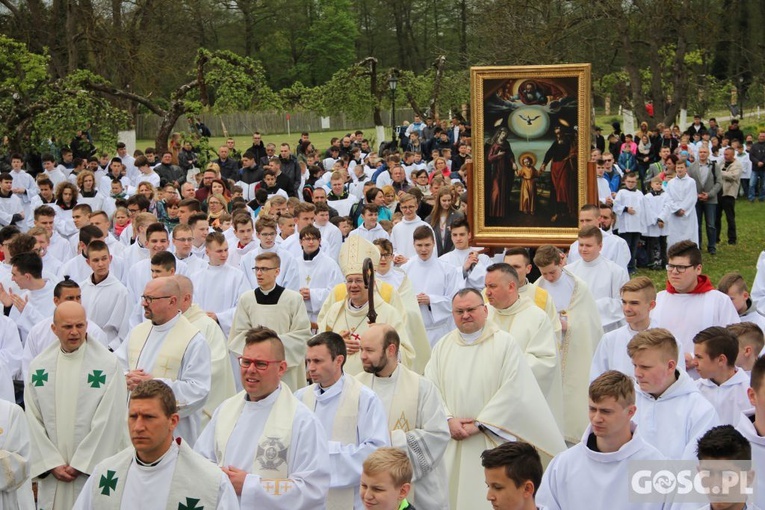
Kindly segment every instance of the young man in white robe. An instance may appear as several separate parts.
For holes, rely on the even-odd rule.
[[[280,259],[280,270],[275,283],[285,288],[296,291],[301,287],[299,271],[296,258],[286,250],[282,249],[275,241],[277,237],[277,222],[267,217],[260,217],[255,224],[256,235],[258,239],[258,246],[242,257],[239,267],[247,278],[251,289],[258,288],[257,276],[254,271],[256,257],[263,253],[272,252],[277,254]]]
[[[519,442],[506,442],[494,448],[485,450],[481,455],[481,463],[483,468],[487,489],[486,499],[490,502],[495,510],[537,510],[535,496],[541,483],[543,468],[539,454],[534,447],[527,443]]]
[[[0,398],[0,453],[3,457],[4,469],[0,478],[0,507],[4,508],[24,510],[36,510],[30,474],[31,458],[31,443],[28,423],[23,410],[14,402],[10,402]]]
[[[254,290],[248,290],[241,294],[237,303],[232,325],[228,338],[228,347],[234,357],[243,355],[245,336],[250,329],[260,326],[267,326],[276,331],[285,346],[286,353],[287,371],[281,380],[293,390],[306,386],[305,364],[306,342],[311,337],[310,323],[302,297],[298,292],[286,289],[276,283],[280,270],[280,257],[274,252],[265,252],[255,258],[252,272],[256,275],[258,287]]]
[[[685,371],[678,369],[679,349],[676,341],[668,330],[661,328],[640,331],[630,340],[626,349],[634,365],[633,373],[637,383],[636,392],[637,411],[633,420],[640,430],[643,439],[663,453],[667,458],[691,460],[695,458],[697,440],[709,429],[720,424],[720,420],[714,407],[699,391],[694,382]]]
[[[395,252],[394,263],[399,266],[404,264],[410,259],[416,256],[413,241],[413,234],[416,228],[429,225],[417,215],[418,205],[417,199],[414,195],[408,194],[404,194],[399,199],[399,208],[403,215],[403,219],[393,227],[390,237]]]
[[[528,299],[520,297],[518,290],[518,275],[512,267],[504,263],[491,265],[487,268],[485,294],[488,301],[488,320],[496,325],[501,330],[510,334],[524,355],[548,404],[560,428],[564,426],[563,411],[562,376],[556,336],[546,313]]]
[[[667,243],[670,247],[678,242],[689,240],[698,245],[699,241],[698,222],[696,211],[696,205],[698,198],[696,190],[696,183],[693,178],[688,175],[686,162],[682,159],[678,159],[675,165],[676,177],[670,180],[666,187],[667,198],[662,211],[659,216],[658,224],[661,228],[666,223],[668,228],[667,237]],[[674,154],[668,158],[678,158]]]
[[[737,272],[731,272],[725,274],[720,280],[717,287],[719,291],[727,295],[731,300],[739,316],[741,322],[752,322],[765,331],[765,317],[758,312],[757,308],[748,291],[748,287],[746,282],[741,274]]]
[[[125,247],[114,236],[110,231],[111,225],[111,221],[108,214],[102,210],[97,210],[89,215],[90,224],[98,227],[102,232],[105,237],[104,239],[109,247],[112,256],[118,256],[122,257]]]
[[[238,360],[241,380],[244,391],[226,400],[216,411],[212,420],[197,442],[195,450],[221,467],[231,481],[243,508],[295,509],[323,507],[329,487],[330,467],[327,437],[317,417],[298,401],[281,379],[287,369],[284,346],[275,331],[264,327],[256,327],[247,332],[243,354]]]
[[[30,362],[51,345],[59,342],[52,328],[54,314],[42,320],[33,327],[23,344],[23,353],[19,360],[21,365],[21,380],[26,381],[28,377]],[[70,301],[81,304],[82,293],[78,284],[71,279],[64,279],[54,286],[53,301],[55,308],[62,303]],[[89,339],[108,348],[108,339],[103,330],[91,320],[87,320],[87,332]]]
[[[564,402],[564,438],[571,443],[575,443],[579,440],[587,425],[587,395],[585,389],[588,383],[591,363],[598,341],[603,335],[600,316],[594,300],[585,283],[562,267],[562,253],[555,246],[545,245],[537,249],[534,260],[542,276],[537,282],[540,287],[548,291],[559,313],[562,327],[562,340],[560,348]]]
[[[92,270],[88,264],[87,253],[87,246],[94,240],[103,240],[104,237],[100,228],[92,225],[84,225],[73,238],[77,240],[76,247],[76,255],[60,266],[59,273],[62,276],[67,275],[76,282],[82,281],[90,277]],[[45,266],[45,258],[43,262]]]
[[[740,322],[738,314],[729,297],[715,289],[708,276],[702,274],[702,262],[701,251],[693,241],[687,240],[671,246],[668,250],[667,281],[667,289],[658,293],[656,306],[652,312],[652,318],[657,326],[667,329],[672,333],[681,345],[689,375],[696,379],[698,375],[695,370],[693,339],[698,332],[710,326],[719,326],[724,327],[730,324]]]
[[[207,261],[192,254],[193,238],[193,230],[186,224],[177,224],[173,230],[172,235],[172,250],[178,262],[183,262],[186,266],[186,270],[188,275],[194,274],[206,268],[207,266]]]
[[[765,347],[765,335],[760,327],[756,324],[752,322],[742,322],[737,324],[732,324],[726,327],[737,339],[739,344],[739,353],[735,363],[736,366],[742,368],[749,376],[756,360],[760,357]]]
[[[419,510],[437,510],[448,508],[448,491],[446,469],[443,456],[450,439],[449,429],[438,390],[431,381],[413,372],[398,362],[400,339],[398,334],[390,325],[376,323],[361,335],[361,358],[364,369],[356,378],[376,393],[383,403],[387,413],[392,446],[406,452],[414,471],[412,490],[407,498]]]
[[[169,240],[169,235],[164,225],[158,221],[145,228],[139,228],[139,232],[144,232],[145,240],[145,246],[147,250],[148,257],[138,261],[131,266],[128,271],[126,277],[127,282],[126,286],[132,301],[140,306],[140,296],[147,282],[151,280],[152,276],[151,269],[151,261],[154,256],[162,252],[169,252],[170,245]],[[175,260],[175,271],[180,274],[188,274],[188,266],[181,261]]]
[[[739,420],[739,415],[751,406],[747,395],[750,379],[744,370],[735,366],[735,361],[738,355],[738,341],[734,335],[724,327],[714,326],[700,331],[694,338],[694,359],[699,377],[696,384],[703,396],[707,398],[714,407],[719,415],[721,424],[736,425]]]
[[[299,232],[302,256],[298,261],[301,287],[299,291],[304,302],[311,323],[316,324],[319,311],[327,297],[334,287],[344,281],[343,275],[336,261],[341,246],[338,245],[338,254],[333,258],[324,253],[320,246],[322,235],[320,229],[314,226],[307,226]]]
[[[24,217],[27,220],[24,225],[20,225],[21,228],[25,228],[29,221],[33,216],[32,199],[38,195],[38,188],[34,178],[24,170],[24,163],[22,154],[13,154],[11,157],[11,169],[10,173],[12,177],[12,192],[22,201]]]
[[[150,380],[138,384],[129,397],[128,426],[132,446],[104,460],[97,465],[74,506],[74,510],[136,510],[195,509],[226,510],[239,508],[239,502],[227,475],[212,463],[192,450],[186,441],[173,437],[180,419],[174,393],[163,381]]]
[[[755,362],[751,372],[750,386],[747,391],[749,400],[752,407],[743,412],[740,416],[735,428],[750,442],[752,453],[753,469],[758,473],[763,473],[765,469],[765,358],[760,357]],[[755,490],[755,503],[761,508],[765,508],[765,477],[757,476]]]
[[[457,269],[461,274],[464,281],[463,286],[482,290],[485,285],[484,280],[487,268],[492,263],[488,256],[480,253],[481,248],[470,248],[470,229],[468,221],[465,217],[461,217],[452,222],[450,230],[452,242],[454,245],[454,249],[440,256],[438,259],[451,265]]]
[[[136,231],[136,241],[126,247],[123,253],[123,257],[128,271],[139,261],[151,258],[147,244],[147,228],[151,225],[157,223],[157,218],[153,214],[146,212],[141,212],[134,216],[131,223]]]
[[[201,426],[202,431],[210,420],[216,408],[225,400],[235,394],[235,380],[230,361],[226,338],[218,324],[204,312],[200,306],[193,302],[194,287],[192,281],[189,277],[175,274],[174,278],[180,287],[181,295],[179,302],[179,308],[184,317],[201,332],[210,349],[211,357],[211,386],[209,395],[202,411]]]
[[[388,233],[380,224],[378,220],[379,214],[379,206],[375,204],[365,204],[362,208],[361,216],[362,222],[358,227],[349,233],[349,237],[355,236],[359,236],[370,242],[380,238],[385,239],[389,239]]]
[[[231,225],[234,236],[233,240],[227,239],[233,248],[229,250],[229,254],[227,262],[230,265],[238,268],[243,257],[258,247],[258,243],[254,238],[254,226],[251,214],[247,212],[239,211],[233,215]]]
[[[594,354],[590,370],[590,381],[594,380],[601,374],[609,370],[617,370],[631,376],[634,372],[633,365],[626,348],[631,338],[641,331],[658,327],[656,323],[651,320],[650,313],[656,305],[656,289],[651,279],[643,275],[632,279],[621,287],[621,305],[626,321],[625,325],[617,329],[606,333],[601,339]],[[685,366],[683,358],[680,364],[681,369]]]
[[[207,234],[212,232],[207,215],[201,212],[196,212],[189,217],[188,224],[192,229],[192,236],[193,238],[191,250],[191,254],[204,260],[206,257],[206,246],[205,242]]]
[[[454,323],[451,312],[451,300],[455,293],[463,287],[464,281],[459,271],[452,266],[438,259],[435,249],[435,239],[433,231],[429,227],[421,226],[416,229],[413,235],[413,241],[417,256],[413,258],[402,267],[411,281],[428,335],[428,339],[432,347],[445,335],[453,329]]]
[[[339,334],[346,343],[346,351],[344,372],[352,376],[362,373],[363,369],[359,354],[360,344],[360,336],[369,326],[369,290],[365,282],[363,264],[365,259],[369,258],[374,266],[378,264],[380,255],[376,247],[360,236],[353,236],[344,243],[340,253],[340,266],[345,278],[345,292],[340,299],[335,300],[339,292],[335,291],[328,298],[326,303],[333,302],[328,308],[322,308],[318,318],[318,332],[332,331]],[[406,333],[404,322],[404,314],[385,301],[382,296],[374,292],[374,308],[377,315],[376,322],[391,325],[401,335],[401,361],[406,367],[411,367],[416,355],[415,350]]]
[[[309,340],[306,361],[307,370],[313,384],[297,391],[295,397],[308,407],[316,416],[326,432],[328,441],[330,481],[326,505],[326,510],[359,510],[363,508],[359,495],[359,488],[363,461],[371,453],[381,447],[390,445],[389,433],[385,410],[382,403],[373,391],[342,370],[346,357],[346,344],[341,336],[333,332],[322,332]]]
[[[208,265],[205,269],[190,276],[195,286],[195,292],[194,301],[214,320],[220,325],[225,336],[231,331],[234,315],[239,297],[250,289],[245,276],[239,268],[226,264],[229,253],[229,246],[223,235],[219,232],[211,232],[206,239],[206,252]]]
[[[12,280],[18,287],[21,293],[16,293],[0,286],[0,302],[5,308],[11,307],[8,317],[17,325],[21,339],[27,338],[29,331],[38,323],[45,318],[53,315],[54,306],[53,301],[53,290],[56,284],[52,280],[43,278],[43,265],[42,260],[37,253],[18,253],[11,258],[12,274]]]
[[[0,226],[15,225],[22,225],[24,218],[24,209],[22,201],[12,190],[13,186],[13,177],[8,173],[2,173],[0,176]]]
[[[128,336],[129,330],[129,317],[133,307],[127,288],[111,273],[111,266],[112,256],[106,243],[98,240],[90,243],[86,249],[87,261],[92,271],[91,275],[79,283],[82,290],[82,304],[85,308],[91,320],[101,328],[105,333],[111,349],[116,350]]]
[[[483,473],[475,466],[481,452],[499,443],[521,439],[535,446],[548,460],[565,449],[565,443],[551,411],[522,352],[509,334],[500,330],[488,320],[488,311],[479,292],[474,289],[463,289],[453,298],[454,318],[457,328],[439,341],[425,370],[425,376],[435,384],[442,398],[451,436],[444,458],[447,466],[450,508],[484,509],[491,506],[487,503],[479,503],[477,496],[485,490]]]
[[[587,285],[597,305],[600,314],[603,330],[607,332],[617,329],[624,324],[624,317],[621,307],[620,288],[630,280],[627,270],[610,261],[601,255],[603,240],[602,231],[596,226],[585,226],[578,231],[578,238],[580,259],[567,265],[568,271],[582,279]]]
[[[631,256],[629,247],[624,239],[614,234],[609,230],[604,230],[600,225],[600,210],[597,205],[589,204],[585,204],[580,210],[578,215],[579,229],[589,225],[600,227],[603,235],[602,255],[618,265],[626,269],[630,261]],[[568,251],[568,262],[573,263],[581,258],[578,248],[579,240],[573,242]]]
[[[528,249],[521,247],[515,247],[506,249],[503,256],[503,262],[513,267],[517,271],[519,282],[518,292],[519,296],[527,298],[546,313],[552,324],[556,335],[559,339],[561,335],[561,326],[560,319],[554,301],[547,291],[532,283],[527,279],[532,270],[532,261]]]
[[[129,337],[116,352],[125,374],[128,390],[132,391],[140,382],[153,379],[160,379],[171,387],[179,404],[180,421],[174,433],[192,446],[199,433],[201,413],[210,391],[211,369],[211,358],[210,349],[198,328],[192,325],[180,312],[178,303],[181,296],[180,287],[172,277],[161,277],[151,280],[145,287],[142,298],[145,321],[131,330]]]
[[[613,211],[617,216],[617,223],[619,227],[619,236],[623,238],[627,243],[630,249],[631,258],[627,269],[632,275],[636,270],[636,256],[638,244],[642,231],[644,230],[643,219],[644,214],[642,210],[643,200],[644,195],[639,189],[637,181],[637,176],[634,172],[626,173],[624,178],[625,188],[621,189],[617,194],[613,204]]]
[[[300,245],[299,232],[307,226],[315,224],[315,207],[313,203],[301,202],[294,207],[295,227],[294,233],[282,241],[279,245],[279,250],[285,250],[296,260],[300,258],[302,254],[302,250]],[[325,243],[322,243],[322,247],[326,248]]]
[[[329,206],[325,203],[315,203],[315,220],[313,226],[317,228],[321,233],[323,252],[331,258],[336,260],[339,255],[340,248],[343,242],[343,235],[339,228],[330,222],[330,213]]]
[[[127,395],[120,365],[116,357],[104,347],[88,338],[86,331],[87,323],[85,309],[77,302],[64,302],[59,305],[54,315],[52,329],[60,341],[48,347],[30,364],[30,376],[25,385],[25,402],[32,440],[31,474],[38,482],[37,507],[56,510],[70,509],[97,463],[123,449],[127,443],[125,424]]]
[[[590,423],[582,438],[581,442],[554,458],[543,475],[541,486],[537,494],[536,503],[543,508],[553,510],[597,508],[618,508],[622,510],[645,510],[666,508],[661,502],[652,504],[631,502],[628,480],[631,462],[644,460],[663,461],[666,457],[642,438],[640,430],[632,420],[636,410],[634,380],[619,371],[607,371],[589,385],[589,409]],[[609,487],[608,492],[596,489],[605,486]]]
[[[23,355],[22,343],[18,330],[12,320],[3,315],[0,318],[0,400],[4,400],[8,402],[16,403],[14,380],[19,380],[21,372],[21,359]]]

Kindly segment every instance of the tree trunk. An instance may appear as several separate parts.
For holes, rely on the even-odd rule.
[[[438,101],[440,94],[441,84],[443,76],[443,69],[446,61],[446,57],[442,55],[437,58],[433,64],[435,71],[432,96],[431,97],[430,106],[431,116],[438,121],[440,117],[438,107]]]

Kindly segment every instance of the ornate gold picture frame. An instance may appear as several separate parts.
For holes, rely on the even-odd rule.
[[[468,212],[475,244],[486,246],[519,246],[534,247],[544,244],[568,245],[576,239],[578,210],[583,204],[596,202],[595,173],[587,170],[590,157],[590,128],[591,64],[566,64],[568,65],[480,67],[471,67],[471,92],[473,169],[468,178],[469,195]]]

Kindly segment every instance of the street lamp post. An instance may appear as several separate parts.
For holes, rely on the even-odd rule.
[[[396,133],[395,110],[395,103],[397,84],[397,77],[395,73],[391,73],[389,77],[388,83],[391,95],[392,109],[391,119],[392,133],[392,141],[394,147],[396,144]]]

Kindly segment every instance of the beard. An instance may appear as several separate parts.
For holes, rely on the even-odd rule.
[[[365,372],[370,373],[377,375],[384,370],[387,366],[388,361],[386,357],[382,357],[378,364],[372,364],[369,366],[363,366]]]

